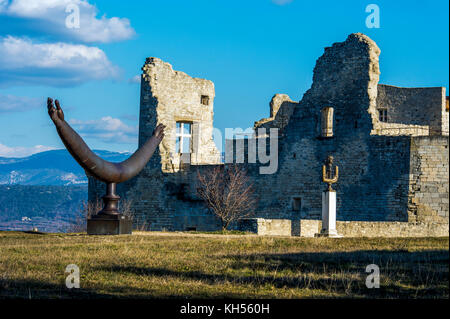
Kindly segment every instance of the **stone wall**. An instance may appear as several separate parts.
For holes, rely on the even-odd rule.
[[[448,136],[448,113],[445,108],[445,87],[417,88],[404,88],[381,84],[378,85],[377,100],[377,109],[387,109],[387,123],[378,123],[377,134],[386,135],[441,135],[444,133]],[[447,119],[444,118],[447,114]]]
[[[139,133],[139,146],[146,142],[151,136],[155,127],[161,123],[166,125],[165,137],[153,156],[142,172],[130,181],[118,185],[118,192],[121,197],[131,201],[135,217],[135,225],[144,224],[148,230],[184,230],[188,229],[207,230],[214,230],[220,227],[218,220],[207,210],[203,202],[198,199],[195,195],[197,176],[197,169],[202,169],[202,164],[221,164],[221,157],[212,138],[213,123],[214,85],[211,81],[197,78],[193,78],[182,72],[173,70],[171,65],[156,58],[148,58],[142,69]],[[177,121],[192,123],[192,152],[189,159],[183,158],[175,152],[176,126]],[[102,183],[89,178],[89,200],[94,201],[105,193]],[[207,97],[207,101],[202,101],[202,97]]]
[[[337,233],[345,237],[445,237],[449,237],[449,227],[448,223],[421,223],[399,222],[348,222],[342,221],[336,223]]]
[[[156,125],[161,123],[166,125],[165,137],[159,147],[160,163],[156,163],[165,172],[173,172],[179,170],[181,162],[180,154],[175,152],[176,130],[176,122],[187,122],[192,123],[192,152],[188,161],[192,164],[217,164],[221,162],[220,154],[212,138],[213,122],[213,109],[215,93],[213,81],[190,77],[185,72],[174,71],[171,65],[156,58],[148,58],[142,69],[143,73],[141,83],[141,97],[140,116],[139,145],[143,144],[151,135]],[[207,105],[202,104],[202,96],[207,98]]]
[[[413,125],[394,123],[381,123],[377,125],[377,128],[372,133],[376,135],[395,136],[426,136],[430,135],[430,127],[427,125]]]
[[[445,98],[444,96],[445,102],[445,108],[442,109],[442,135],[450,136],[449,135],[449,98],[447,95]],[[445,90],[441,93],[444,95],[445,95]]]
[[[339,180],[335,187],[338,193],[337,219],[347,221],[408,221],[411,216],[422,215],[439,215],[448,218],[448,208],[443,197],[448,197],[448,168],[447,139],[437,136],[434,145],[430,139],[418,139],[423,141],[421,149],[428,162],[439,163],[441,167],[413,174],[417,154],[413,132],[403,131],[388,135],[374,135],[374,129],[386,124],[401,125],[409,129],[422,126],[418,125],[378,122],[378,103],[386,103],[388,94],[384,93],[384,99],[377,100],[377,88],[387,88],[377,84],[379,72],[378,67],[379,50],[370,39],[360,34],[353,34],[344,42],[325,49],[324,55],[318,59],[314,72],[313,84],[295,108],[279,142],[279,171],[272,176],[261,176],[256,165],[247,165],[260,200],[260,206],[256,209],[259,217],[271,219],[284,218],[295,220],[299,218],[321,219],[321,192],[325,187],[321,180],[321,167],[327,155],[332,155],[340,170]],[[426,211],[411,204],[413,175],[422,173],[430,177],[440,174],[433,187],[427,186],[430,191],[420,192],[421,201],[428,203]],[[332,138],[321,138],[320,133],[320,119],[321,109],[326,106],[334,107],[334,133]],[[427,106],[441,111],[441,88],[405,90],[411,95],[419,96],[417,103],[428,96],[432,100]],[[293,210],[293,200],[301,201],[300,210]]]
[[[220,229],[221,225],[219,220],[208,210],[204,203],[197,195],[198,172],[204,172],[209,169],[214,169],[213,165],[197,166],[191,166],[174,173],[165,173],[157,168],[150,169],[146,168],[139,175],[127,182],[118,184],[117,189],[118,195],[132,202],[132,208],[134,215],[134,223],[137,227],[145,223],[147,230],[185,230],[194,229],[200,231],[211,231]],[[89,177],[89,201],[94,201],[104,195],[104,184]]]
[[[418,137],[412,138],[411,149],[410,171],[409,194],[409,198],[408,202],[409,208],[409,220],[420,222],[438,222],[442,220],[449,221],[449,155],[448,144],[449,140],[448,136],[432,136],[428,137]]]
[[[279,135],[283,135],[284,129],[287,125],[294,110],[298,103],[291,100],[289,96],[285,94],[275,94],[272,98],[270,105],[270,117],[262,119],[258,121],[254,124],[255,133],[258,134],[257,128],[264,128],[268,131],[272,128],[279,128]]]
[[[448,223],[430,222],[422,223],[400,222],[373,222],[351,221],[337,221],[336,226],[338,234],[344,237],[440,237],[449,236],[449,232]],[[250,232],[263,236],[288,236],[315,237],[320,232],[322,224],[320,220],[297,220],[275,219],[255,219],[242,220],[241,229]],[[298,227],[298,232],[294,232],[296,227]]]
[[[295,108],[283,136],[279,141],[279,169],[276,174],[262,177],[254,167],[248,167],[261,200],[258,209],[258,216],[263,218],[314,219],[321,219],[321,193],[325,186],[321,179],[321,171],[324,161],[328,155],[332,155],[340,169],[339,181],[335,187],[338,193],[337,214],[338,220],[407,220],[408,182],[406,178],[409,173],[409,139],[405,137],[379,137],[370,135],[374,122],[379,121],[376,106],[376,96],[379,73],[378,64],[379,49],[373,41],[361,34],[351,34],[346,41],[325,49],[324,54],[318,60],[314,69],[313,84]],[[321,110],[326,106],[334,107],[334,133],[332,138],[321,138]],[[300,210],[294,211],[292,203],[295,197],[301,200]]]
[[[291,220],[281,219],[271,219],[255,218],[250,219],[243,219],[238,222],[237,228],[242,231],[252,232],[264,236],[292,236],[292,224]]]
[[[271,117],[255,123],[255,127],[279,128],[281,132],[278,139],[278,168],[275,174],[260,174],[261,163],[243,163],[252,182],[258,202],[254,209],[254,217],[262,220],[256,226],[268,229],[279,228],[280,232],[295,234],[312,234],[321,216],[321,193],[326,186],[321,179],[322,165],[328,155],[332,155],[340,172],[339,181],[334,187],[337,192],[337,221],[357,221],[341,231],[350,234],[356,232],[352,225],[376,229],[380,226],[366,226],[365,222],[394,222],[380,225],[396,234],[406,233],[402,226],[448,224],[448,136],[436,135],[438,126],[445,130],[447,112],[441,116],[440,125],[437,116],[441,109],[438,101],[446,92],[440,88],[404,90],[378,84],[379,74],[378,56],[381,51],[369,37],[359,33],[350,35],[347,40],[327,47],[315,65],[312,85],[299,102],[291,101],[287,95],[275,95],[271,102]],[[188,229],[207,230],[220,229],[220,223],[208,210],[196,194],[198,174],[220,165],[220,157],[211,138],[213,114],[214,87],[211,81],[192,78],[158,59],[149,58],[144,66],[141,86],[140,145],[150,137],[157,122],[168,126],[166,137],[155,154],[142,172],[131,181],[119,185],[118,190],[121,196],[131,199],[137,217],[147,222],[152,230],[184,230]],[[174,127],[177,120],[189,121],[198,124],[203,128],[197,131],[197,146],[188,165],[180,165],[174,153]],[[333,137],[321,137],[321,110],[325,107],[334,107]],[[414,105],[419,114],[423,114],[413,96],[432,99],[426,107],[434,108],[421,123],[415,110],[402,117],[400,113],[409,105]],[[102,196],[105,190],[96,181],[89,179],[89,200]],[[390,111],[392,123],[379,122],[378,107],[389,107],[389,102],[393,104]],[[242,151],[247,159],[249,140],[245,140]],[[209,95],[209,105],[201,104],[201,95]],[[414,226],[418,233],[424,233],[428,226]],[[266,142],[266,153],[270,152],[268,137],[258,137]],[[402,130],[393,131],[389,125],[402,125]],[[290,220],[290,230],[284,229],[288,224],[277,220]],[[383,132],[383,128],[389,128],[390,132]]]

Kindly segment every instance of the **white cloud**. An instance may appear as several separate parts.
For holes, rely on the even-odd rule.
[[[47,146],[39,145],[38,145],[31,147],[23,147],[19,146],[15,147],[10,147],[0,143],[0,157],[16,157],[18,158],[22,157],[26,157],[36,153],[39,153],[44,151],[53,150],[57,148]]]
[[[128,80],[129,83],[136,84],[136,83],[139,84],[141,83],[141,75],[136,75],[134,76]]]
[[[290,3],[294,1],[292,0],[272,0],[273,3],[277,5],[285,5]]]
[[[47,36],[51,35],[68,40],[74,40],[86,42],[98,42],[103,43],[126,40],[134,36],[135,32],[128,19],[115,17],[109,18],[104,15],[98,18],[98,8],[85,0],[13,0],[9,2],[0,0],[0,15],[4,15],[15,18],[22,19],[21,29],[28,28],[34,32],[41,32]],[[74,12],[70,11],[66,12],[68,5],[75,5],[79,11],[79,28],[70,28],[66,26],[66,19]]]
[[[90,80],[98,80],[117,77],[119,72],[118,68],[111,63],[104,52],[100,49],[96,47],[90,47],[83,45],[76,45],[64,43],[33,43],[31,40],[8,36],[4,38],[0,38],[0,84],[8,85],[35,84],[57,86],[68,86],[80,84]]]
[[[137,121],[138,119],[138,117],[136,115],[132,114],[122,114],[120,117],[125,120],[132,121]]]
[[[69,122],[82,137],[98,139],[104,142],[123,143],[137,143],[138,127],[136,126],[128,126],[119,119],[112,118],[110,115],[106,117],[103,117],[99,120],[95,120],[83,121],[75,119],[69,120]]]
[[[32,98],[28,97],[23,97],[11,95],[6,95],[0,94],[0,113],[18,112],[25,111],[45,106],[45,99]]]
[[[5,10],[8,4],[8,0],[0,0],[0,13]]]

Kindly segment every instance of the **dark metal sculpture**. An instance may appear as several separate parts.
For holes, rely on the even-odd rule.
[[[333,156],[328,156],[325,162],[325,165],[322,166],[322,178],[323,182],[327,183],[328,187],[327,191],[329,191],[333,192],[332,185],[338,181],[339,173],[338,166],[335,167],[335,172],[334,177],[332,171],[333,163],[334,159]]]
[[[120,198],[116,193],[116,183],[120,183],[129,180],[138,174],[145,166],[155,151],[164,136],[164,130],[165,126],[161,124],[157,126],[151,138],[130,157],[126,160],[120,163],[114,163],[103,160],[93,152],[90,149],[84,141],[71,127],[64,119],[64,114],[57,99],[54,107],[52,98],[48,98],[47,105],[49,115],[56,127],[58,133],[60,137],[67,149],[73,157],[86,172],[86,174],[106,183],[106,194],[103,198],[104,204],[104,208],[96,215],[106,218],[116,219],[120,215],[118,211],[118,202]]]

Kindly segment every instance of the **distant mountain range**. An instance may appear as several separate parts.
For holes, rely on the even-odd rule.
[[[33,227],[37,227],[40,231],[51,232],[64,232],[70,230],[74,223],[78,223],[83,214],[82,210],[83,202],[87,200],[87,178],[84,171],[72,157],[66,149],[42,152],[23,158],[6,158],[0,157],[0,230],[29,230]],[[122,153],[96,150],[94,152],[104,159],[113,162],[121,162],[131,155],[127,152]]]
[[[0,185],[43,185],[66,186],[77,185],[82,186],[87,185],[87,178],[84,171],[72,157],[68,151],[64,149],[62,150],[55,150],[42,152],[23,158],[8,158],[0,157]],[[113,152],[101,150],[94,150],[95,153],[104,159],[113,162],[121,162],[131,155],[127,152]]]

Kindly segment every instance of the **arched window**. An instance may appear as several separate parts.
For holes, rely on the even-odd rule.
[[[333,121],[334,111],[333,107],[324,107],[321,111],[321,136],[324,137],[333,137]]]

